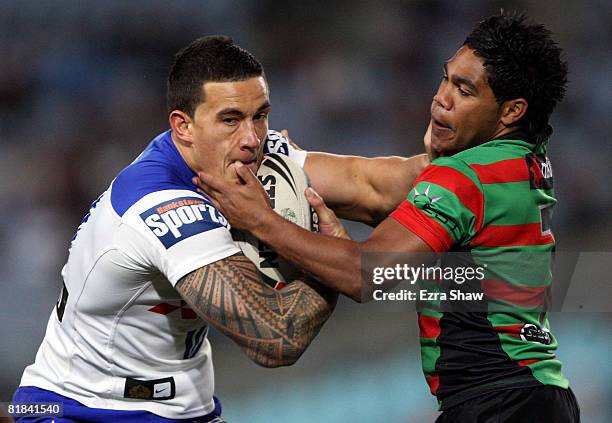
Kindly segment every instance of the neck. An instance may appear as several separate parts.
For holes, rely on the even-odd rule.
[[[509,134],[514,132],[519,128],[515,128],[504,126],[505,125],[500,125],[500,127],[495,131],[494,131],[493,135],[489,137],[489,140],[504,139],[508,133]]]
[[[517,139],[525,141],[531,143],[536,143],[532,136],[529,135],[527,131],[520,127],[516,127],[512,128],[504,128],[505,130],[498,133],[489,140],[513,139]]]
[[[197,173],[199,169],[195,165],[195,159],[194,161],[190,154],[190,151],[176,136],[174,131],[171,131],[171,139],[179,153],[188,166],[193,172]]]

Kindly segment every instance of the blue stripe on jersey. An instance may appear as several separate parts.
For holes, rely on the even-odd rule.
[[[140,410],[135,411],[92,408],[86,406],[73,399],[60,395],[54,392],[31,386],[17,388],[11,403],[61,403],[63,407],[62,416],[54,419],[57,423],[65,422],[74,423],[78,422],[83,423],[130,423],[137,422],[160,423],[194,423],[217,422],[216,418],[221,415],[221,402],[214,396],[215,410],[204,416],[185,419],[173,419],[165,418],[149,412]],[[49,423],[53,418],[35,417],[15,418],[16,423],[32,423],[44,421]]]
[[[135,161],[119,173],[112,185],[111,198],[111,203],[116,213],[121,216],[134,204],[147,194],[161,190],[184,189],[196,192],[196,187],[190,180],[196,175],[187,165],[174,144],[170,136],[171,130],[168,130],[155,138]]]

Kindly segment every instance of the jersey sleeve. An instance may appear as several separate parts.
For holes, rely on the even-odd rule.
[[[217,209],[203,196],[188,190],[165,190],[148,194],[137,202],[123,215],[122,223],[140,235],[140,243],[130,242],[132,254],[140,261],[145,262],[162,272],[173,286],[185,275],[199,268],[228,257],[241,251],[232,239],[229,223]]]
[[[265,141],[263,153],[266,154],[279,154],[286,155],[295,162],[303,169],[307,155],[307,151],[303,150],[299,150],[292,146],[288,139],[279,132],[273,130],[269,130]]]
[[[450,157],[443,157],[435,160],[419,175],[407,197],[390,216],[394,218],[421,238],[436,252],[448,251],[455,245],[465,245],[474,235],[482,224],[484,201],[482,187],[473,171],[461,160]]]

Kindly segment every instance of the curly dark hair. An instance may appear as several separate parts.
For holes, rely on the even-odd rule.
[[[240,81],[264,75],[263,67],[251,53],[236,45],[230,37],[219,35],[212,35],[196,39],[177,53],[169,73],[167,83],[167,108],[169,113],[174,110],[180,110],[192,117],[198,104],[204,101],[202,85],[206,82],[225,82]]]
[[[499,15],[492,16],[478,23],[462,44],[474,50],[475,54],[483,59],[488,78],[488,82],[496,98],[499,103],[516,98],[524,98],[528,103],[527,113],[517,124],[536,142],[540,142],[548,138],[552,130],[548,123],[551,114],[557,103],[561,101],[566,91],[568,70],[566,61],[562,60],[562,50],[551,37],[552,33],[542,25],[529,22],[524,13],[506,13],[502,11]]]

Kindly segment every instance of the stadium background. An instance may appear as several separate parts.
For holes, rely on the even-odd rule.
[[[440,78],[442,62],[451,56],[476,21],[503,8],[524,10],[553,30],[571,65],[569,92],[552,119],[555,130],[551,151],[559,200],[554,227],[561,251],[609,251],[611,190],[610,112],[612,104],[612,9],[607,1],[419,1],[331,1],[296,2],[231,0],[214,2],[166,1],[58,1],[29,2],[6,0],[0,3],[0,256],[0,401],[8,401],[25,365],[32,362],[60,287],[59,271],[66,258],[68,242],[92,200],[107,187],[114,174],[131,161],[153,136],[166,129],[164,78],[176,50],[200,34],[227,33],[261,60],[267,71],[273,106],[270,128],[289,128],[293,138],[306,149],[369,155],[407,155],[419,152],[431,99]],[[270,370],[256,367],[228,339],[212,334],[218,396],[222,399],[229,422],[425,422],[434,420],[436,403],[428,393],[421,370],[414,313],[383,313],[344,300],[312,346],[293,368]],[[582,408],[584,422],[612,422],[612,367],[611,363],[612,313],[555,313],[550,320],[562,344],[559,353]],[[364,226],[350,225],[359,239],[368,235]],[[598,274],[599,278],[610,281],[610,274]]]

